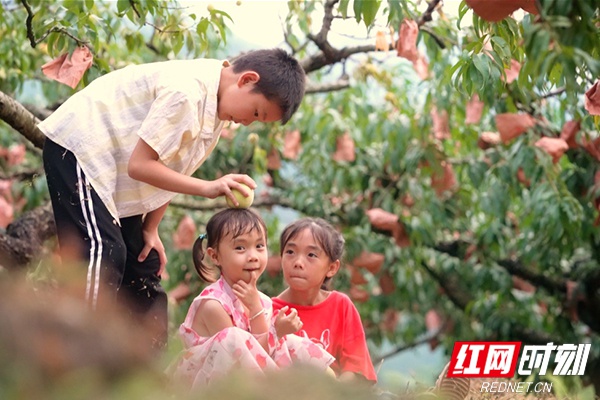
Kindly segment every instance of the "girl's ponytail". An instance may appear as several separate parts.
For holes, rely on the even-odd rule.
[[[212,268],[208,265],[203,262],[205,255],[202,244],[207,235],[203,233],[195,240],[192,251],[192,255],[194,266],[201,279],[207,282],[214,282],[215,280],[213,274]]]

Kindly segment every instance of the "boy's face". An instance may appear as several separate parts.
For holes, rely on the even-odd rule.
[[[282,111],[277,103],[270,101],[263,95],[252,91],[259,78],[258,74],[252,71],[248,71],[241,74],[235,84],[224,89],[220,94],[218,102],[218,116],[220,120],[227,121],[232,121],[246,126],[255,121],[268,122],[280,121],[283,115]]]

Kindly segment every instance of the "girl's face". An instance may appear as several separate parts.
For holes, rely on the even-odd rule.
[[[220,267],[221,273],[224,278],[230,286],[241,280],[249,283],[253,274],[258,278],[266,268],[268,256],[265,233],[255,229],[234,238],[230,233],[222,238],[216,249],[208,248],[207,253],[212,259],[215,264]]]
[[[290,289],[299,291],[319,289],[326,277],[333,277],[338,270],[340,265],[339,260],[331,261],[323,249],[313,236],[312,232],[308,228],[301,231],[295,236],[291,238],[284,246],[282,258],[282,267],[284,278]]]

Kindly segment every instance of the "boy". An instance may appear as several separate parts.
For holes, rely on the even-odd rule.
[[[228,174],[212,182],[191,177],[214,149],[225,120],[247,125],[255,121],[286,123],[297,109],[304,95],[305,75],[297,61],[281,49],[251,51],[230,63],[211,59],[177,60],[125,67],[99,78],[69,99],[38,127],[47,135],[43,156],[60,246],[76,246],[80,258],[88,265],[85,300],[94,308],[100,303],[114,300],[126,306],[132,316],[150,324],[157,346],[163,346],[167,335],[167,297],[159,282],[167,261],[164,248],[158,234],[158,226],[171,199],[178,193],[214,198],[223,195],[237,203],[232,193],[233,188],[247,194],[241,183],[255,189],[256,184],[248,175]]]

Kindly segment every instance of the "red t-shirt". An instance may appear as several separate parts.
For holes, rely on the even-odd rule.
[[[303,306],[285,302],[278,298],[273,298],[273,309],[278,310],[285,306],[296,309],[303,324],[303,329],[295,334],[306,337],[315,343],[319,344],[337,359],[331,366],[336,374],[347,371],[363,375],[369,381],[377,382],[377,377],[368,351],[364,329],[358,311],[348,296],[340,292],[332,291],[322,303],[312,306]]]

